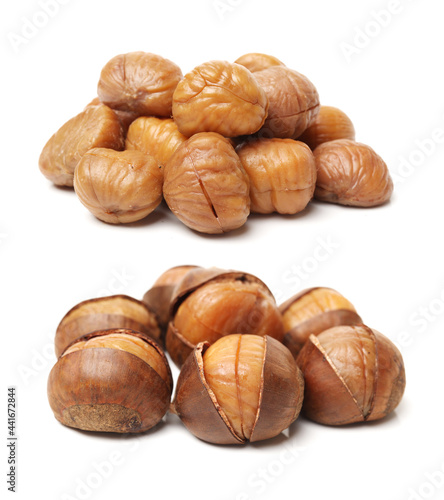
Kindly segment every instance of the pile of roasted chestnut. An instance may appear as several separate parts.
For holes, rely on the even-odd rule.
[[[164,199],[171,210],[185,225],[197,231],[210,234],[223,233],[243,226],[250,212],[264,214],[272,213],[295,214],[303,210],[313,197],[328,202],[364,207],[379,205],[389,200],[394,187],[386,164],[369,146],[356,142],[354,126],[346,114],[334,107],[321,106],[316,88],[305,76],[289,68],[275,57],[256,53],[243,55],[233,63],[225,61],[209,61],[198,66],[184,76],[177,64],[152,53],[134,52],[113,57],[103,68],[98,85],[98,96],[78,115],[67,122],[49,139],[40,156],[39,164],[41,172],[56,185],[73,186],[81,202],[99,219],[109,223],[127,223],[139,220],[150,214]]]
[[[87,300],[72,308],[60,322],[54,339],[58,359],[49,376],[48,387],[49,402],[56,418],[65,425],[85,430],[125,433],[146,431],[158,423],[168,410],[178,415],[188,429],[199,438],[212,443],[235,444],[272,438],[291,425],[301,411],[311,420],[328,425],[339,425],[380,419],[392,412],[401,400],[405,386],[405,372],[401,353],[387,337],[365,325],[351,303],[338,292],[329,288],[314,288],[305,290],[278,307],[271,292],[260,279],[248,273],[193,266],[181,266],[170,269],[161,275],[141,301],[122,295]],[[177,382],[174,400],[170,404],[173,381],[164,346],[172,359],[181,369]]]

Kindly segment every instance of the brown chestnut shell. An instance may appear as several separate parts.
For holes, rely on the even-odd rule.
[[[362,324],[362,319],[354,309],[339,306],[339,308],[326,309],[321,313],[291,325],[291,326],[285,333],[283,342],[296,359],[296,357],[311,334],[316,335],[334,326]],[[284,318],[284,326],[285,324],[285,314],[296,301],[317,290],[340,295],[336,290],[324,287],[314,287],[308,288],[294,295],[279,306],[279,308]]]
[[[138,331],[143,336],[160,342],[161,334],[156,316],[146,304],[136,299],[126,295],[112,295],[114,296],[101,297],[83,301],[76,305],[67,312],[58,325],[55,337],[55,351],[57,358],[72,343],[78,339],[94,331],[118,328],[128,329]]]
[[[334,327],[321,333],[317,336],[311,335],[297,357],[297,362],[304,375],[305,381],[305,396],[302,412],[310,419],[319,423],[329,425],[341,425],[375,420],[383,418],[393,411],[401,400],[405,387],[405,370],[401,353],[391,341],[380,333],[364,325]],[[348,354],[338,358],[332,357],[323,346],[328,337],[333,354],[335,348],[341,356],[340,349]],[[356,349],[350,343],[350,334],[358,336],[356,342],[361,345],[360,350],[355,357],[349,355]],[[361,339],[365,339],[366,345],[372,345],[366,350]],[[367,384],[371,382],[371,392],[366,391]],[[365,407],[358,401],[364,398],[366,402]],[[360,366],[355,365],[355,359],[360,359]]]
[[[265,353],[262,371],[262,377],[258,410],[255,423],[250,438],[250,443],[274,437],[284,430],[295,421],[299,414],[302,404],[304,383],[302,375],[290,353],[281,343],[271,337],[265,336]],[[180,373],[173,403],[175,411],[187,428],[198,438],[211,443],[220,444],[243,444],[247,442],[236,434],[211,388],[205,379],[203,355],[209,346],[208,342],[198,344],[186,361]]]
[[[173,383],[168,362],[162,350],[154,341],[134,331],[126,329],[116,329],[95,332],[85,336],[80,340],[86,340],[99,336],[105,336],[111,333],[123,334],[138,337],[154,348],[164,361],[167,373],[167,380],[163,379],[150,365],[134,354],[121,350],[109,348],[93,348],[76,351],[61,357],[51,371],[48,381],[48,398],[56,419],[65,425],[83,430],[105,432],[128,433],[137,433],[146,431],[158,423],[166,413],[169,407]]]
[[[170,304],[174,293],[179,283],[183,280],[185,275],[192,270],[197,268],[200,266],[188,265],[184,265],[171,268],[166,271],[157,279],[153,285],[144,295],[142,301],[150,310],[154,311],[157,316],[159,324],[162,330],[165,331],[170,318]]]
[[[251,284],[257,284],[270,298],[275,299],[269,289],[260,279],[253,275],[237,271],[228,270],[224,270],[216,268],[196,268],[187,273],[179,284],[175,291],[170,304],[170,316],[171,320],[168,325],[165,342],[166,348],[171,357],[177,366],[181,367],[196,345],[189,341],[176,327],[174,321],[175,316],[181,304],[195,291],[208,284],[231,280]],[[275,336],[283,338],[283,326],[281,332],[275,332]],[[254,331],[241,333],[256,333]],[[282,336],[278,335],[282,333]]]
[[[214,280],[221,279],[232,279],[247,282],[252,282],[260,284],[262,286],[272,295],[272,293],[265,283],[254,275],[234,270],[227,270],[215,267],[208,268],[196,267],[197,268],[190,270],[179,283],[172,298],[170,306],[171,316],[176,312],[181,302],[191,293],[198,288]]]

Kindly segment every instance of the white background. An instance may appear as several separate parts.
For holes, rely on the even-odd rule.
[[[429,141],[444,134],[443,0],[327,0],[310,2],[246,0],[205,1],[67,0],[46,23],[38,0],[4,1],[1,7],[1,107],[0,226],[2,369],[0,428],[1,496],[6,492],[7,385],[18,387],[18,498],[72,499],[159,498],[234,500],[300,498],[306,500],[337,497],[344,500],[444,498],[444,459],[442,422],[443,338],[444,315],[443,224],[444,145]],[[209,446],[190,435],[174,415],[139,439],[91,435],[63,427],[54,418],[46,399],[46,379],[55,359],[52,348],[54,332],[64,313],[79,301],[106,293],[126,293],[140,298],[162,271],[178,264],[216,265],[255,273],[269,285],[280,302],[304,287],[323,285],[336,288],[353,302],[366,323],[386,334],[400,346],[406,363],[407,387],[403,401],[393,416],[379,423],[334,429],[299,419],[288,431],[272,441],[241,447]],[[47,139],[94,97],[101,67],[114,55],[136,49],[157,53],[178,63],[184,72],[209,59],[233,60],[250,51],[271,53],[307,76],[316,84],[323,103],[340,107],[354,120],[358,139],[372,146],[386,161],[396,182],[392,203],[377,209],[355,209],[313,202],[300,216],[251,216],[243,229],[221,237],[204,236],[191,232],[162,207],[140,224],[116,227],[96,221],[78,201],[72,190],[54,188],[38,171],[38,156]],[[12,42],[33,19],[41,24],[29,40]],[[319,244],[331,245],[322,260],[315,260]],[[391,8],[392,14],[375,21],[375,13]],[[426,155],[419,151],[420,144],[429,148]]]

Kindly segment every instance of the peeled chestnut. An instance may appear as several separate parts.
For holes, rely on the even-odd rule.
[[[264,283],[252,275],[235,271],[225,271],[214,268],[206,269],[198,268],[187,273],[179,285],[171,303],[171,317],[166,336],[166,347],[173,361],[180,367],[196,345],[203,341],[213,343],[223,336],[240,332],[262,336],[268,335],[282,341],[284,332],[282,318],[273,296]]]
[[[165,166],[171,156],[180,145],[188,138],[179,132],[175,123],[172,119],[168,118],[146,117],[142,116],[132,122],[128,130],[125,146],[127,150],[138,150],[150,155],[155,158],[160,165]]]
[[[139,331],[141,334],[159,341],[161,333],[155,314],[143,303],[131,297],[124,295],[116,295],[105,297],[97,298],[84,301],[73,307],[63,318],[58,326],[55,337],[55,352],[58,358],[69,344],[81,337],[94,331],[117,328],[125,328]]]
[[[297,139],[314,121],[319,111],[319,96],[315,87],[309,79],[303,75],[284,66],[273,66],[263,70],[255,72],[254,76],[267,95],[269,102],[268,115],[263,126],[258,132],[258,136],[268,138],[276,137]]]
[[[281,61],[275,57],[270,55],[259,53],[247,53],[237,59],[235,63],[239,64],[247,68],[252,73],[266,69],[273,66],[285,66],[285,64]]]
[[[114,112],[118,118],[125,136],[131,123],[139,116],[136,112],[132,111],[128,111],[113,109]],[[99,98],[95,97],[90,103],[89,102],[85,108],[97,106],[101,106],[102,104]]]
[[[183,278],[189,271],[198,267],[199,266],[187,265],[172,267],[166,271],[157,279],[153,285],[144,295],[142,301],[148,308],[156,313],[161,329],[165,330],[168,324],[170,317],[170,304],[175,290],[177,286]]]
[[[321,144],[339,139],[346,139],[355,140],[355,131],[353,123],[350,119],[344,112],[337,108],[329,106],[320,106],[319,112],[312,124],[310,125],[298,139],[306,144],[313,150]]]
[[[362,323],[362,319],[357,313],[354,307],[347,299],[334,289],[324,287],[308,288],[300,292],[281,304],[279,308],[282,313],[285,333],[284,339],[284,343],[296,358],[296,356],[311,334],[316,335],[334,326],[345,325],[354,325]]]
[[[364,207],[370,207],[380,205],[386,202],[390,199],[393,189],[393,183],[387,166],[381,157],[369,146],[346,139],[341,139],[321,144],[314,150],[314,154],[317,170],[317,181],[314,195],[318,200],[345,205]]]
[[[304,209],[313,196],[316,182],[316,168],[313,155],[309,147],[304,143],[290,139],[272,138],[274,139],[257,139],[244,142],[236,150],[250,181],[251,212],[266,214],[276,212],[283,214],[296,214]]]
[[[149,215],[160,203],[162,199],[162,193],[163,173],[159,164],[153,157],[140,151],[134,150],[120,152],[102,148],[95,148],[87,152],[76,167],[74,178],[74,189],[80,201],[95,217],[105,222],[114,224],[135,222]]]
[[[395,409],[403,396],[405,385],[405,370],[401,354],[394,344],[382,334],[364,325],[340,326],[329,329],[316,336],[311,335],[297,357],[297,362],[304,375],[305,381],[305,392],[303,412],[308,418],[319,423],[330,425],[339,425],[376,420],[385,417]]]
[[[48,140],[41,153],[39,160],[39,167],[44,176],[57,185],[64,186],[73,186],[74,171],[81,159],[90,149],[98,147],[119,150],[123,149],[124,145],[123,131],[119,119],[112,109],[102,104],[88,106],[79,114],[67,122]]]
[[[168,362],[164,354],[154,341],[135,331],[124,329],[96,331],[79,339],[65,350],[51,371],[48,382],[48,399],[56,419],[65,425],[83,430],[104,432],[131,433],[143,432],[158,424],[169,408],[173,382]]]
[[[259,85],[252,73],[243,66],[225,61],[219,61],[215,60],[204,63],[198,66],[184,76],[177,86],[173,98],[173,117],[181,133],[188,136],[201,132],[216,132],[227,137],[233,137],[241,135],[254,133],[261,128],[267,115],[268,101],[264,91]]]
[[[227,139],[216,133],[210,132],[205,132],[194,135],[178,147],[167,163],[165,170],[163,192],[165,200],[171,210],[185,225],[197,231],[210,234],[220,234],[239,228],[245,223],[249,213],[250,204],[249,193],[249,181],[241,162],[232,145]]]
[[[167,59],[155,54],[138,51],[115,56],[103,67],[98,85],[98,95],[101,101],[114,109],[133,112],[142,115],[152,115],[170,117],[172,108],[172,97],[175,89],[182,76],[180,68],[174,63]]]
[[[222,338],[211,346],[207,343],[200,343],[188,358],[180,373],[173,405],[175,411],[189,430],[196,436],[205,441],[218,444],[242,444],[248,441],[254,442],[274,437],[287,428],[299,415],[302,403],[304,386],[303,377],[288,349],[275,339],[265,336],[233,334]]]

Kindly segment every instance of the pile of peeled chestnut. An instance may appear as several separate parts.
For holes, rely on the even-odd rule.
[[[124,433],[143,432],[155,426],[168,411],[176,414],[193,434],[204,441],[221,444],[241,444],[275,437],[295,421],[301,410],[306,417],[316,422],[329,425],[340,425],[381,419],[393,411],[401,400],[405,386],[405,371],[401,354],[388,338],[364,324],[352,304],[336,290],[321,287],[304,290],[278,307],[271,292],[261,280],[249,273],[194,266],[179,266],[168,270],[161,275],[140,301],[125,295],[117,295],[84,301],[72,308],[59,323],[55,339],[55,348],[58,359],[49,376],[48,397],[55,416],[62,424],[83,430]],[[180,370],[172,403],[173,379],[164,348]]]
[[[254,53],[241,56],[234,63],[216,60],[203,63],[184,76],[177,64],[157,55],[141,51],[115,56],[102,69],[98,85],[98,96],[79,114],[63,125],[49,140],[42,151],[39,162],[41,172],[56,185],[73,186],[79,199],[98,219],[110,223],[130,223],[146,217],[164,200],[173,213],[188,227],[203,233],[223,233],[242,227],[250,213],[268,214],[273,212],[295,214],[303,210],[313,197],[322,201],[362,207],[377,206],[389,200],[394,187],[386,164],[369,146],[356,142],[353,123],[345,113],[334,107],[320,105],[318,92],[310,80],[272,56]]]

